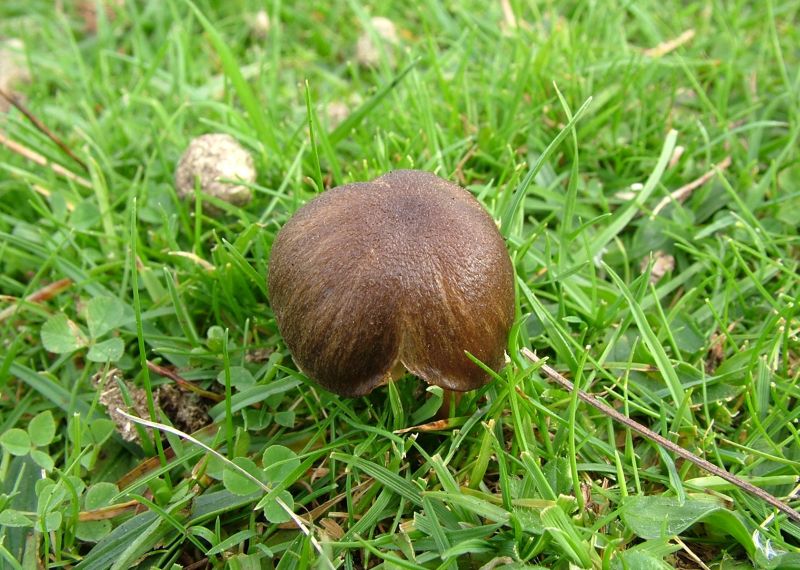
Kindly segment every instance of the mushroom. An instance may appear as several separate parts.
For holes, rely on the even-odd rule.
[[[198,178],[201,192],[237,206],[244,206],[252,200],[252,190],[246,185],[255,181],[256,173],[252,156],[231,135],[219,133],[201,135],[192,140],[178,163],[175,175],[175,185],[179,196],[183,198],[194,198],[195,180]],[[236,184],[229,180],[240,180],[246,184]]]
[[[490,376],[466,356],[467,351],[495,371],[504,365],[507,338],[514,316],[514,273],[505,245],[492,218],[469,192],[430,173],[411,170],[393,171],[370,182],[349,184],[329,190],[300,208],[278,233],[272,247],[268,280],[270,301],[280,331],[299,369],[326,389],[346,397],[362,396],[402,375],[404,369],[428,382],[456,392],[480,388]]]

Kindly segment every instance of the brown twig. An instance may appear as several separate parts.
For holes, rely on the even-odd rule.
[[[116,483],[118,488],[125,489],[131,485],[138,479],[162,467],[159,455],[145,459],[125,474],[118,479]],[[212,439],[216,430],[218,429],[218,425],[212,424],[203,428],[194,434],[205,438]],[[170,460],[176,457],[175,450],[171,447],[164,449],[165,457]]]
[[[728,168],[731,163],[731,157],[727,156],[718,164],[698,178],[672,192],[660,201],[653,211],[651,217],[653,218],[665,207],[673,201],[682,202],[695,190],[710,180],[716,174]]]
[[[681,145],[678,145],[674,148],[672,156],[668,164],[668,168],[673,168],[679,161],[685,151],[685,147]]]
[[[117,487],[120,489],[126,489],[138,479],[148,473],[156,470],[161,467],[161,458],[157,456],[145,459],[117,480]],[[173,459],[176,455],[172,447],[165,449],[165,455],[167,460]]]
[[[8,149],[41,166],[47,167],[57,174],[75,182],[80,185],[86,188],[92,188],[91,182],[75,174],[71,171],[56,163],[54,163],[39,153],[7,137],[0,131],[0,143],[8,148]]]
[[[218,402],[224,400],[224,395],[202,389],[191,382],[183,378],[173,371],[149,361],[147,361],[147,368],[156,373],[174,381],[179,387],[192,392],[202,397]]]
[[[0,88],[0,97],[2,97],[18,110],[39,130],[44,134],[72,159],[82,167],[84,171],[88,172],[88,168],[85,162],[75,155],[73,151],[54,133],[37,117],[12,94],[6,92]]]
[[[470,159],[476,152],[478,148],[478,145],[473,145],[464,155],[461,159],[456,166],[454,175],[462,186],[466,184],[466,179],[464,175],[463,169],[466,164]]]
[[[761,499],[785,514],[795,522],[800,523],[800,513],[767,492],[677,445],[639,423],[629,418],[582,390],[578,390],[578,398],[615,420],[680,457],[694,464],[704,470],[744,490]],[[529,349],[523,347],[522,354],[534,363],[541,363],[541,369],[547,377],[571,393],[575,388],[573,384],[563,376],[545,363]]]

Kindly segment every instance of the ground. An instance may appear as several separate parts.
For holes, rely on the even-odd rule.
[[[92,568],[696,568],[800,568],[800,523],[788,514],[800,507],[800,343],[798,336],[800,181],[800,1],[547,2],[535,0],[310,3],[286,1],[2,0],[0,18],[0,181],[0,568]],[[425,169],[469,189],[495,219],[515,268],[516,304],[506,366],[483,388],[466,394],[438,421],[442,393],[409,375],[360,399],[345,399],[324,391],[297,370],[276,326],[266,281],[272,241],[283,223],[318,192],[401,168]],[[237,204],[175,188],[175,170],[191,139],[206,133],[226,133],[252,156],[253,180],[239,180]],[[769,493],[785,511],[668,451],[552,382],[541,363],[675,444]]]

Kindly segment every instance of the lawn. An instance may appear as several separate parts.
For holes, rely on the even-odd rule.
[[[3,0],[0,4],[0,88],[14,100],[0,103],[0,568],[442,568],[800,568],[800,187],[800,0],[615,2],[522,0],[404,2],[208,0]],[[516,299],[505,364],[487,385],[455,399],[409,374],[358,399],[335,396],[299,372],[277,327],[267,284],[272,244],[283,223],[317,194],[350,182],[368,181],[396,168],[426,170],[468,189],[493,217],[513,263]],[[255,176],[243,189],[253,200],[233,205],[193,187],[178,195],[174,172],[192,138],[225,132],[251,154]]]

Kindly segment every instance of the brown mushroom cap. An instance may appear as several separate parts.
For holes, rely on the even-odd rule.
[[[489,376],[465,355],[466,350],[495,370],[503,365],[507,338],[514,316],[513,270],[505,245],[492,218],[469,192],[428,172],[407,170],[391,172],[370,182],[349,184],[327,191],[298,210],[279,232],[272,247],[268,282],[271,302],[279,329],[299,368],[323,387],[342,396],[360,396],[389,381],[399,364],[429,383],[459,391],[473,390],[489,381]]]

